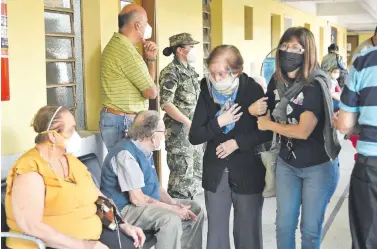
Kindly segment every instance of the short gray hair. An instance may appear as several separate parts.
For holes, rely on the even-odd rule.
[[[123,28],[123,26],[126,26],[130,24],[133,20],[138,19],[140,18],[140,14],[136,11],[134,10],[127,13],[121,14],[118,15],[118,26],[119,30]]]
[[[151,137],[156,130],[161,119],[159,114],[158,112],[149,110],[150,111],[143,111],[137,114],[133,123],[127,133],[127,137],[133,140],[143,140],[143,139]]]

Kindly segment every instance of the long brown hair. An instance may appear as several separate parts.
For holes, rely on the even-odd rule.
[[[278,48],[276,54],[276,66],[275,79],[279,82],[287,83],[288,81],[286,75],[282,72],[280,62],[280,58],[279,47],[284,43],[289,42],[292,38],[296,38],[297,40],[304,49],[304,61],[302,66],[298,73],[298,79],[303,80],[301,81],[307,82],[310,75],[312,71],[318,67],[317,50],[314,36],[312,32],[308,29],[303,27],[293,27],[286,30],[279,42]]]

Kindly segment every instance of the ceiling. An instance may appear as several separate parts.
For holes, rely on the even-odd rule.
[[[346,26],[349,32],[370,32],[374,31],[377,25],[377,0],[279,0],[282,2],[309,13],[325,18],[331,22]]]

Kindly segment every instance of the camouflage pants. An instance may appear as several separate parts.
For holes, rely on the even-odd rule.
[[[189,154],[184,155],[178,154],[174,154],[170,151],[167,151],[167,163],[170,170],[169,180],[168,187],[168,193],[174,198],[187,199],[203,193],[203,189],[201,185],[202,177],[202,171],[203,151],[202,146],[195,146],[193,152]]]

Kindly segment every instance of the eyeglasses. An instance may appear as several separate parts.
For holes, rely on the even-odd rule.
[[[210,72],[206,73],[205,77],[212,79],[216,79],[217,77],[215,76],[218,76],[223,79],[228,78],[233,72],[232,68],[227,71],[217,72]]]
[[[163,132],[166,137],[167,133],[167,130],[166,129],[164,130],[157,130],[152,132],[154,133],[159,132]]]
[[[294,46],[289,46],[285,44],[283,44],[279,46],[279,50],[282,51],[290,52],[295,53],[301,53],[305,51],[305,49],[304,48],[293,45]]]

